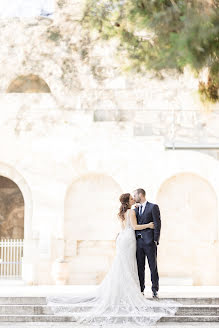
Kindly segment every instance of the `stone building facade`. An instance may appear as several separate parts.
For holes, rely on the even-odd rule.
[[[97,284],[102,280],[110,266],[115,252],[115,238],[120,228],[116,217],[119,205],[118,196],[124,192],[131,192],[138,187],[145,187],[148,200],[160,204],[162,223],[161,241],[158,250],[158,259],[161,284],[219,285],[219,209],[219,104],[202,104],[197,93],[198,81],[187,68],[182,76],[174,72],[163,72],[163,79],[158,79],[150,72],[143,76],[121,72],[119,58],[115,58],[115,44],[91,40],[81,28],[80,19],[84,3],[77,1],[57,0],[54,13],[51,17],[0,18],[1,36],[0,117],[0,200],[1,238],[24,238],[24,248],[22,270],[22,279],[29,284],[54,284],[51,274],[52,265],[56,259],[63,258],[69,262],[68,284]],[[149,271],[146,275],[149,282]]]

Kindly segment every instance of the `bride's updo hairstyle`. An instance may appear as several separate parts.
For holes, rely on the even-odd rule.
[[[131,208],[129,202],[130,197],[130,193],[125,193],[121,195],[119,199],[121,203],[121,204],[118,215],[120,219],[125,220],[125,219],[124,215],[127,210],[127,209]]]

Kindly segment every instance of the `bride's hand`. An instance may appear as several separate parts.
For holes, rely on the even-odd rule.
[[[136,208],[140,207],[141,204],[139,203],[135,203],[134,206]]]
[[[155,223],[151,222],[148,224],[148,228],[153,229],[154,229],[154,224]]]

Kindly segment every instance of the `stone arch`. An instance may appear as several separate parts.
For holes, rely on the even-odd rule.
[[[1,220],[0,229],[0,239],[24,239],[24,199],[19,187],[12,180],[7,178],[3,176],[0,176],[0,200],[1,198],[0,207],[0,222]]]
[[[28,240],[32,238],[32,200],[30,188],[25,180],[18,171],[14,168],[6,164],[0,162],[0,176],[4,177],[12,181],[19,189],[22,194],[24,202],[24,213],[23,211],[24,219],[24,239]]]
[[[48,85],[42,78],[37,75],[31,74],[27,74],[29,75],[23,75],[19,76],[12,81],[8,87],[7,92],[8,93],[51,93],[50,89]]]
[[[189,172],[184,172],[173,175],[162,183],[157,194],[157,202],[161,208],[162,226],[162,230],[159,250],[160,272],[162,277],[189,279],[193,285],[215,285],[218,283],[217,270],[217,246],[215,243],[217,228],[217,195],[209,182],[197,174]]]
[[[90,173],[79,178],[71,183],[66,193],[65,202],[65,216],[64,225],[65,247],[65,256],[70,263],[70,278],[68,283],[73,284],[95,284],[100,282],[108,270],[114,255],[115,241],[119,228],[119,224],[117,216],[119,205],[119,196],[122,192],[121,188],[115,180],[110,176],[104,174]]]

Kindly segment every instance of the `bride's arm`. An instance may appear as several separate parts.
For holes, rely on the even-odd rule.
[[[130,209],[130,221],[132,226],[134,230],[139,230],[148,229],[146,228],[154,229],[154,225],[153,222],[151,222],[147,224],[140,224],[142,225],[137,224],[137,221],[135,211],[132,209]]]

